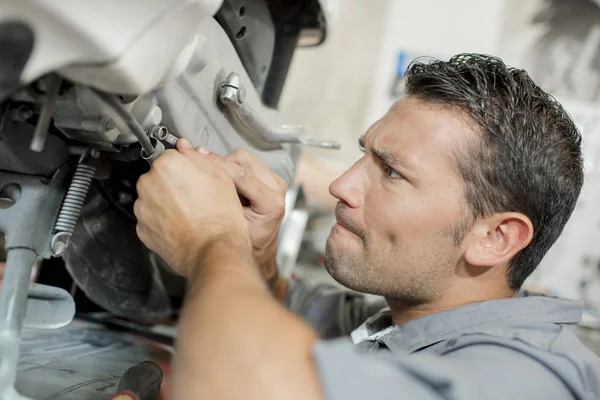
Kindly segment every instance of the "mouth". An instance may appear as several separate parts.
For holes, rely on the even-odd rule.
[[[356,235],[356,233],[341,221],[337,218],[336,219],[336,225],[342,229],[350,232]]]
[[[343,217],[340,213],[336,213],[336,223],[334,226],[346,231],[347,231],[361,238],[363,237],[358,233],[358,231],[350,221],[347,221],[347,218]]]

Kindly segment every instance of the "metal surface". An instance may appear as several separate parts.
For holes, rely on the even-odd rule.
[[[99,324],[75,320],[69,326],[55,330],[24,329],[21,341],[21,357],[17,373],[16,388],[24,395],[37,400],[106,400],[116,391],[120,378],[127,369],[142,361],[151,360],[159,364],[165,374],[161,392],[165,393],[169,382],[171,356],[173,351],[171,346],[137,335],[109,329]]]
[[[147,153],[144,149],[141,149],[141,157],[145,160],[150,164],[155,160],[165,151],[165,147],[163,143],[157,139],[153,137],[149,138],[152,144],[153,150],[151,153]]]
[[[278,238],[278,242],[276,258],[280,274],[287,279],[291,278],[295,266],[297,262],[299,252],[301,247],[309,216],[304,193],[301,186],[292,186],[287,190],[285,201],[285,215],[283,219]]]
[[[233,71],[222,84],[219,93],[219,101],[228,108],[231,117],[241,124],[245,130],[263,142],[270,144],[296,143],[315,147],[331,149],[338,149],[341,147],[339,143],[333,141],[304,137],[305,133],[305,128],[301,125],[274,125],[269,123],[256,111],[251,108],[245,101],[245,93],[244,88],[241,84],[239,75]]]
[[[215,18],[227,34],[236,50],[244,67],[257,91],[261,93],[271,65],[275,42],[275,27],[268,2],[264,0],[257,1],[237,0],[224,0],[222,5]],[[299,15],[294,16],[299,19]]]
[[[148,137],[139,123],[129,111],[122,105],[117,96],[99,91],[94,91],[95,94],[108,106],[112,108],[112,109],[126,125],[128,129],[132,132],[140,143],[146,154],[152,154],[155,150]]]
[[[48,258],[50,254],[49,243],[53,223],[65,191],[67,173],[58,170],[53,179],[49,181],[41,177],[0,172],[0,190],[9,200],[5,207],[0,208],[0,230],[6,234],[7,259],[0,296],[0,358],[2,365],[0,369],[0,399],[17,399],[21,398],[14,390],[13,385],[17,365],[19,358],[19,338],[26,313],[29,281],[33,264],[39,256]],[[52,300],[48,296],[45,300]]]
[[[61,288],[34,283],[29,285],[28,299],[25,317],[22,328],[54,329],[62,327],[68,324],[72,321],[75,314],[75,305],[73,299],[69,293]]]
[[[78,164],[66,195],[59,211],[53,230],[55,232],[52,237],[50,244],[51,251],[54,256],[59,256],[63,254],[68,245],[78,219],[85,201],[86,196],[95,174],[95,167],[82,163]]]
[[[13,388],[16,377],[16,371],[19,358],[19,341],[22,325],[26,310],[28,286],[33,264],[37,258],[37,254],[33,250],[18,248],[8,249],[6,265],[0,296],[0,358],[2,365],[0,372],[0,399],[13,399],[18,398]]]

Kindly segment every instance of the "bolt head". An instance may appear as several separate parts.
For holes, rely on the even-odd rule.
[[[238,88],[237,99],[240,104],[244,102],[246,98],[246,93],[243,87]]]
[[[111,130],[116,128],[116,123],[112,118],[108,118],[108,117],[104,119],[104,126],[106,130]]]
[[[91,149],[89,153],[89,155],[93,158],[99,158],[100,155],[100,151],[97,149]]]

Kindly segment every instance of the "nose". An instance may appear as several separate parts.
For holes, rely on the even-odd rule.
[[[360,178],[363,175],[361,159],[357,161],[354,165],[338,178],[330,184],[329,191],[332,196],[345,203],[352,208],[357,208],[363,205],[364,199],[364,179]]]

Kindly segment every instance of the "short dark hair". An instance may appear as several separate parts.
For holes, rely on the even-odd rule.
[[[534,228],[533,241],[510,261],[507,276],[508,285],[516,291],[534,270],[559,236],[573,211],[583,183],[583,163],[581,153],[581,135],[571,118],[558,101],[535,84],[525,71],[508,67],[497,57],[478,54],[460,54],[447,61],[417,59],[409,67],[405,77],[405,93],[426,102],[462,111],[479,126],[483,136],[463,155],[458,155],[457,164],[465,183],[467,205],[473,218],[488,216],[498,212],[520,212],[530,218]]]

